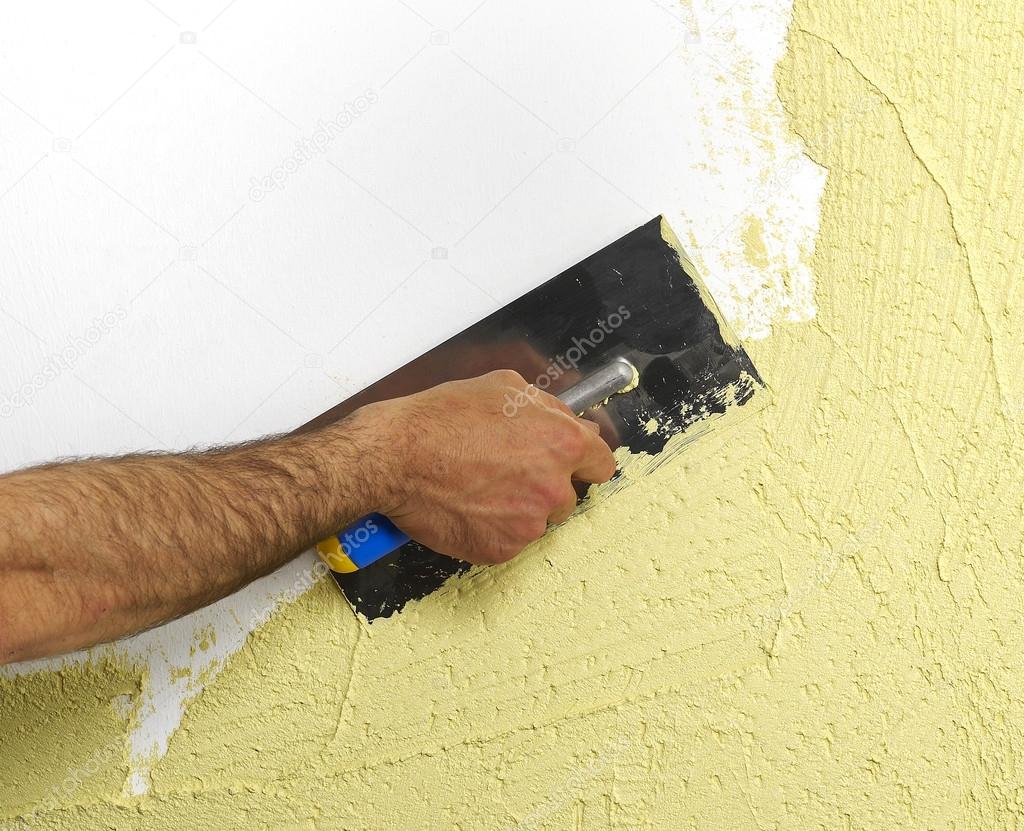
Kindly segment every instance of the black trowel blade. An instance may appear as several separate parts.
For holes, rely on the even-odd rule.
[[[474,377],[494,369],[510,368],[555,395],[614,358],[625,357],[639,369],[640,381],[635,391],[613,397],[602,409],[602,435],[612,448],[623,447],[652,455],[655,462],[668,456],[665,446],[673,436],[730,407],[746,405],[763,384],[751,360],[724,323],[714,303],[663,218],[657,217],[358,393],[301,428],[310,429],[342,418],[363,404],[416,392],[446,381]],[[392,615],[411,600],[423,598],[469,566],[410,542],[394,553],[355,573],[334,575],[353,608],[371,620]]]

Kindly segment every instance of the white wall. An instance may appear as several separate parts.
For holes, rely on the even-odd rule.
[[[0,471],[60,456],[224,443],[292,428],[658,213],[667,213],[740,335],[762,337],[773,320],[813,315],[810,275],[802,260],[812,247],[823,175],[784,134],[772,76],[788,22],[789,0],[694,0],[692,9],[668,0],[483,0],[383,0],[356,2],[240,0],[218,10],[190,0],[120,0],[95,6],[67,1],[8,4],[0,40]],[[255,621],[291,588],[302,588],[308,556],[218,605],[120,646],[148,660],[154,674],[150,705],[134,738],[137,756],[162,748],[204,671],[238,648]],[[751,215],[763,220],[770,266],[756,269],[745,257],[741,232]],[[336,128],[299,166],[287,161],[300,143],[324,140],[317,124],[335,120]],[[145,765],[140,760],[134,788],[146,788]],[[185,666],[194,676],[172,680],[171,668]]]

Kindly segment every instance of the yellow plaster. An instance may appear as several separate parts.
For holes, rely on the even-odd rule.
[[[0,821],[63,805],[75,805],[99,799],[119,799],[128,772],[127,753],[127,731],[144,682],[143,672],[124,662],[107,660],[66,667],[56,672],[37,672],[12,679],[0,677]]]
[[[119,799],[110,781],[33,818],[41,828],[618,828],[1010,828],[1024,812],[1020,756],[1024,740],[1024,571],[1021,557],[1024,522],[1024,385],[1016,369],[1024,331],[1021,249],[1024,7],[1014,0],[969,5],[938,0],[799,0],[778,81],[787,116],[814,161],[830,170],[815,254],[818,315],[812,323],[780,326],[751,352],[772,390],[768,407],[724,430],[715,430],[662,467],[567,523],[508,566],[472,573],[399,617],[365,626],[325,581],[259,630],[190,707],[143,799]],[[0,724],[31,724],[50,703],[91,738],[76,753],[124,730],[103,699],[121,687],[114,672],[62,694],[55,680],[5,682]],[[56,738],[39,731],[38,757],[22,751],[18,765],[59,766]],[[0,757],[0,782],[18,772],[6,754]]]
[[[741,236],[744,246],[744,254],[749,264],[757,268],[767,268],[769,264],[768,255],[764,237],[764,225],[760,218],[754,215],[750,215],[745,218],[741,232]]]

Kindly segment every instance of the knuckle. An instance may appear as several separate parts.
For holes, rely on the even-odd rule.
[[[556,410],[568,414],[572,414],[572,410],[554,395],[542,389],[537,389],[537,401],[549,409]]]
[[[563,521],[572,511],[575,507],[575,493],[573,493],[573,498],[571,502],[567,495],[563,495],[559,500],[557,504],[552,510],[550,516],[552,521],[559,522]]]
[[[563,495],[560,503],[570,510],[574,510],[579,500],[579,496],[574,486],[570,483],[563,492]]]
[[[557,446],[560,452],[566,457],[572,459],[579,459],[584,455],[586,448],[584,439],[579,430],[568,428],[561,430],[556,441]]]
[[[612,479],[618,470],[616,458],[610,452],[607,461],[607,466],[605,469],[606,479]]]
[[[525,379],[515,370],[507,369],[499,369],[488,373],[488,377],[500,383],[511,386],[522,387],[526,385]]]
[[[549,480],[537,486],[537,495],[543,508],[548,509],[559,505],[563,502],[564,491],[561,483],[551,480]]]

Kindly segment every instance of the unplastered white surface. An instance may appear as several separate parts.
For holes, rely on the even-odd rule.
[[[382,0],[370,3],[311,0],[282,7],[267,0],[239,0],[217,10],[188,0],[121,0],[101,5],[38,1],[5,9],[0,43],[0,468],[4,471],[60,456],[211,445],[289,430],[658,213],[667,214],[735,329],[744,337],[765,337],[773,322],[813,316],[811,278],[805,261],[813,246],[824,176],[785,135],[772,74],[783,47],[791,0],[608,0],[604,2],[524,0]],[[190,699],[276,603],[308,588],[312,557],[306,556],[213,607],[113,647],[139,656],[152,670],[142,718],[131,740],[137,770],[129,789],[139,793]],[[751,216],[762,220],[768,267],[749,264],[741,235]],[[6,669],[14,674],[60,663],[51,660]]]

